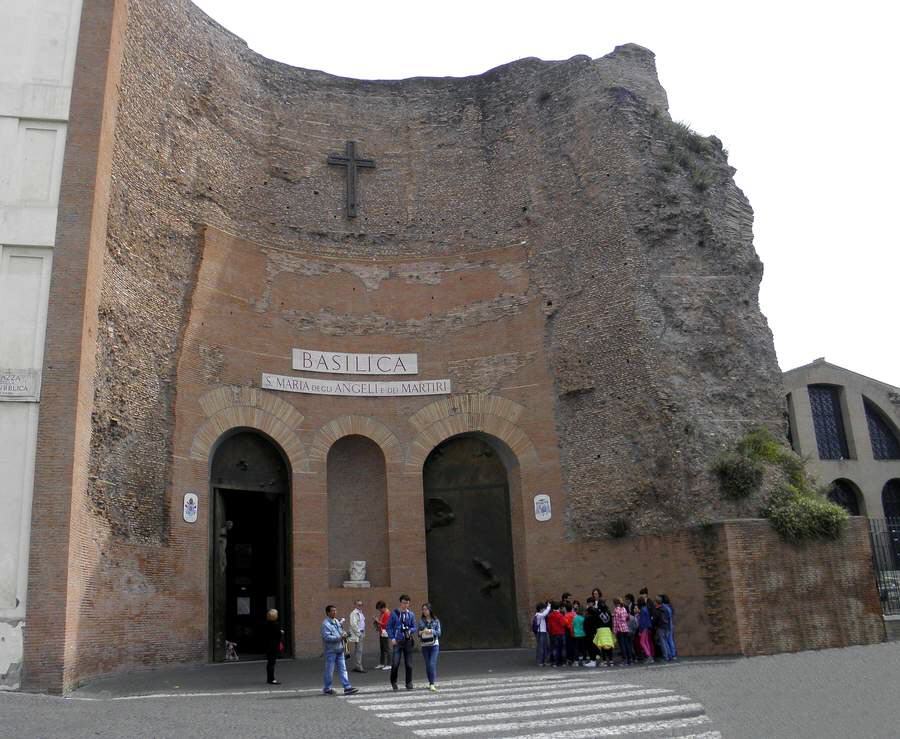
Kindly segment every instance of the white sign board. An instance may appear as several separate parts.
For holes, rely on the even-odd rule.
[[[40,371],[32,369],[0,369],[0,401],[39,401]]]
[[[292,368],[301,371],[335,374],[389,375],[418,374],[417,354],[361,354],[330,352],[294,348],[292,354]]]
[[[194,523],[197,521],[199,510],[199,503],[198,496],[194,493],[187,493],[184,495],[183,506],[183,518],[186,523]]]
[[[547,521],[551,519],[552,515],[551,503],[550,496],[546,494],[539,494],[534,497],[534,514],[537,521]]]
[[[267,373],[263,373],[261,383],[262,389],[309,394],[349,396],[356,397],[438,395],[451,393],[451,383],[449,379],[384,382],[372,380],[356,381],[328,380],[300,377],[292,377]]]

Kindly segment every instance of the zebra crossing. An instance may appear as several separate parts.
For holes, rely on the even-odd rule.
[[[720,739],[702,705],[671,690],[641,686],[631,682],[613,682],[592,674],[567,675],[559,674],[528,677],[504,677],[453,680],[441,684],[437,694],[425,691],[365,693],[347,699],[349,703],[380,718],[388,720],[420,737],[440,737],[483,736],[528,739],[587,739],[595,737],[640,735],[705,739]]]

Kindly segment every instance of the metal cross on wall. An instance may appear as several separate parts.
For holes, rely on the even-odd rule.
[[[329,154],[326,161],[330,165],[339,165],[345,167],[347,176],[346,183],[346,210],[348,218],[355,218],[357,214],[357,168],[375,168],[375,160],[368,158],[357,158],[356,153],[356,142],[347,140],[344,154]]]

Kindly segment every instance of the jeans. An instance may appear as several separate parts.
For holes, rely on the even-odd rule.
[[[616,634],[622,658],[629,664],[634,661],[635,657],[634,653],[633,638],[629,632],[620,632]]]
[[[380,636],[380,658],[379,665],[388,666],[391,664],[391,650],[389,637],[384,636]]]
[[[549,635],[545,632],[539,632],[535,634],[536,640],[536,658],[537,664],[542,665],[546,664],[551,653],[550,652]]]
[[[670,628],[668,632],[668,637],[667,641],[669,653],[669,659],[673,659],[677,657],[677,652],[674,639],[674,628]]]
[[[669,650],[669,638],[670,630],[667,628],[657,628],[656,633],[656,637],[662,657],[668,662],[671,658]]]
[[[439,650],[439,644],[431,646],[423,646],[422,651],[424,659],[427,678],[430,686],[436,684],[436,673]]]
[[[348,675],[343,647],[338,652],[326,647],[325,658],[324,685],[324,691],[329,691],[332,687],[333,673],[336,664],[337,666],[341,683],[345,690],[350,688],[351,684]]]
[[[407,687],[412,687],[413,682],[412,657],[413,643],[410,639],[397,642],[393,649],[391,666],[390,681],[393,686],[397,684],[400,661],[402,656],[405,666],[405,683]]]
[[[551,635],[550,639],[552,652],[552,661],[554,665],[561,666],[565,664],[565,639],[564,635]]]

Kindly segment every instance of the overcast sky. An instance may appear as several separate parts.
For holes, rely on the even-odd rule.
[[[671,114],[701,133],[721,138],[737,171],[736,180],[755,209],[755,246],[765,265],[760,301],[774,334],[779,363],[784,371],[819,357],[900,387],[900,336],[898,312],[900,257],[898,231],[900,152],[900,63],[896,54],[899,13],[892,2],[804,3],[642,2],[638,3],[501,1],[411,2],[317,2],[290,0],[197,0],[197,5],[264,55],[290,64],[358,78],[473,75],[524,56],[561,60],[582,53],[598,58],[622,43],[635,42],[654,50],[660,79],[668,94]]]

